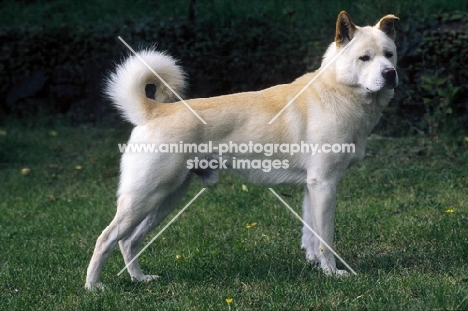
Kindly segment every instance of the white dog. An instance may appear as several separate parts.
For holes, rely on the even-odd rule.
[[[164,103],[176,101],[175,95],[137,57],[129,57],[109,79],[106,92],[127,120],[136,125],[128,143],[148,143],[158,146],[183,142],[218,145],[230,142],[237,144],[298,144],[304,142],[321,146],[328,144],[354,144],[355,152],[334,153],[330,152],[279,154],[280,164],[268,171],[257,168],[236,169],[234,159],[241,158],[247,160],[269,160],[267,155],[255,153],[243,153],[232,149],[225,155],[223,165],[230,171],[253,183],[305,185],[303,219],[329,245],[333,245],[336,189],[348,166],[364,157],[367,137],[380,118],[381,112],[388,104],[398,83],[396,70],[395,21],[399,19],[392,15],[385,16],[375,26],[357,27],[346,12],[341,12],[337,19],[335,40],[326,51],[320,70],[305,75],[290,84],[276,86],[257,92],[249,92],[210,98],[193,99],[186,102],[207,124],[203,124],[182,102]],[[193,158],[220,160],[220,153],[216,151],[204,152],[194,151],[190,153],[124,153],[121,160],[121,176],[115,217],[98,239],[87,272],[86,289],[102,288],[100,277],[104,263],[118,242],[131,278],[137,281],[149,281],[157,276],[143,274],[137,260],[130,263],[137,253],[140,243],[148,232],[160,223],[174,208],[188,188],[191,175],[200,175],[206,182],[216,182],[218,170],[212,167],[198,169],[187,165]],[[171,57],[152,50],[146,50],[139,54],[176,93],[184,91],[184,74]],[[303,230],[302,247],[308,260],[317,264],[328,274],[345,274],[346,270],[337,270],[333,253],[305,226]],[[155,100],[145,97],[146,84],[156,84]],[[281,111],[290,102],[289,106]]]

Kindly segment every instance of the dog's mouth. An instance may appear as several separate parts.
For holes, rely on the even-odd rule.
[[[380,91],[380,89],[376,90],[373,90],[368,87],[366,87],[366,91],[369,93],[373,94],[374,93],[378,93],[376,92]]]
[[[370,89],[369,87],[365,87],[365,88],[368,93],[376,93],[386,88],[387,89],[395,89],[398,85],[398,83],[388,83],[384,85],[383,86],[376,90]]]

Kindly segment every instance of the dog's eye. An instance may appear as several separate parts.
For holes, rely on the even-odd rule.
[[[391,52],[385,52],[385,57],[388,58],[392,58],[393,57],[393,53]]]
[[[360,57],[359,56],[359,60],[363,61],[364,62],[370,61],[370,56],[368,55],[364,55]]]

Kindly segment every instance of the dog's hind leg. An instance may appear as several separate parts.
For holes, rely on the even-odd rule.
[[[157,278],[157,275],[144,275],[138,262],[138,258],[134,260],[133,259],[138,253],[139,246],[147,234],[149,232],[159,224],[177,205],[189,187],[191,177],[188,177],[175,191],[165,198],[163,202],[155,209],[126,237],[119,241],[119,245],[128,271],[132,279],[136,281],[150,281]]]
[[[103,266],[108,257],[114,249],[118,241],[123,237],[129,234],[145,215],[141,215],[140,217],[136,217],[131,214],[133,202],[132,203],[132,198],[123,196],[119,198],[118,203],[117,212],[114,218],[107,228],[105,228],[97,240],[93,254],[87,270],[87,274],[85,288],[91,290],[104,288],[99,281]]]
[[[99,281],[103,266],[109,255],[111,254],[119,240],[129,235],[135,228],[151,211],[151,207],[161,204],[165,197],[161,192],[156,200],[143,200],[137,196],[121,195],[118,200],[117,208],[117,212],[109,226],[105,228],[97,240],[92,258],[88,267],[85,288],[90,289],[102,289],[102,285]],[[148,201],[154,201],[155,204],[148,204]]]
[[[185,182],[188,176],[189,172],[184,164],[183,157],[178,161],[174,159],[149,156],[146,154],[124,154],[122,158],[121,168],[122,169],[116,215],[110,224],[102,233],[97,240],[93,255],[87,270],[87,275],[85,288],[90,289],[100,289],[104,286],[99,282],[103,266],[108,257],[111,253],[119,240],[126,237],[157,207],[159,207],[165,199]],[[158,169],[162,163],[166,163],[163,170]]]

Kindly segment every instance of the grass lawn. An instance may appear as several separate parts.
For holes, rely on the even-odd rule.
[[[247,192],[240,181],[223,174],[219,185],[209,188],[139,257],[144,271],[161,275],[160,280],[146,284],[133,284],[126,273],[116,276],[124,265],[118,249],[105,266],[102,278],[108,287],[105,292],[91,293],[84,290],[85,271],[97,237],[113,217],[118,179],[119,154],[117,144],[125,141],[131,128],[109,129],[62,126],[27,126],[8,121],[0,131],[0,246],[2,251],[0,271],[0,310],[230,310],[298,310],[351,309],[388,310],[468,309],[468,150],[461,137],[435,141],[419,138],[383,139],[375,135],[369,142],[366,159],[349,170],[339,189],[336,225],[337,231],[335,249],[359,275],[355,277],[339,278],[327,277],[307,264],[300,248],[301,223],[265,188],[247,184]],[[301,188],[275,187],[275,189],[300,214]],[[182,208],[204,185],[196,181],[178,209]],[[21,168],[30,168],[30,174],[22,175]]]

